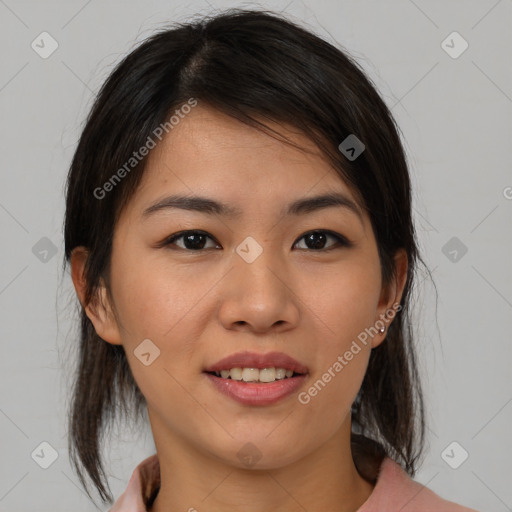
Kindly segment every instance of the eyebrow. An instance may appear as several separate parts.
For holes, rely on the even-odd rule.
[[[154,214],[158,212],[170,209],[180,209],[199,212],[209,215],[219,215],[228,218],[237,218],[241,216],[243,211],[239,208],[222,203],[210,198],[200,196],[180,195],[172,195],[163,198],[143,210],[141,219],[145,220]],[[363,218],[362,213],[358,205],[345,195],[338,192],[330,192],[321,195],[302,198],[295,201],[290,204],[281,211],[282,215],[293,216],[302,215],[330,207],[342,207],[355,214],[363,225]]]

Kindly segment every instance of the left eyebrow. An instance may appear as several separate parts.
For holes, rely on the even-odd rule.
[[[237,218],[241,216],[243,212],[240,208],[234,207],[217,201],[213,199],[199,196],[173,195],[163,198],[146,208],[142,213],[143,221],[157,212],[169,209],[180,209],[199,212],[210,215],[218,215],[231,218]],[[295,201],[290,204],[281,211],[281,215],[302,215],[330,207],[341,207],[355,214],[363,225],[363,217],[360,209],[356,203],[346,196],[337,192],[333,192],[315,196],[302,198]]]

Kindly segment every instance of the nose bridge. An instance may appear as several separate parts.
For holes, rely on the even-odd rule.
[[[261,244],[251,236],[247,236],[236,248],[235,263],[236,271],[240,278],[241,282],[251,287],[253,293],[268,291],[269,288],[274,288],[283,286],[282,282],[284,276],[278,279],[280,271],[283,267],[281,260],[281,251],[273,242],[270,236],[259,237]]]
[[[263,331],[281,323],[296,325],[299,315],[297,306],[290,286],[287,282],[289,273],[283,260],[284,256],[279,245],[272,243],[271,238],[267,236],[263,239],[261,245],[255,238],[247,237],[237,246],[233,255],[233,270],[229,274],[229,283],[224,292],[221,308],[221,319],[226,327],[241,323],[249,324],[253,330]]]

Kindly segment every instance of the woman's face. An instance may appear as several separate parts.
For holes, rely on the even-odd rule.
[[[334,170],[318,155],[307,154],[213,110],[198,106],[179,122],[150,154],[143,181],[119,220],[114,233],[110,284],[117,321],[95,322],[97,333],[110,343],[123,345],[135,379],[146,399],[155,440],[174,439],[235,466],[243,467],[251,454],[260,459],[258,467],[270,468],[293,462],[320,447],[337,432],[350,430],[350,408],[362,383],[372,346],[378,345],[386,335],[367,333],[400,297],[401,286],[385,301],[376,242],[369,219]],[[286,359],[228,361],[220,365],[225,370],[243,366],[241,382],[239,370],[215,376],[205,372],[220,360],[243,351],[255,354],[283,353],[301,364],[300,375],[271,382],[244,382],[252,379],[271,380],[282,375],[282,370],[254,371],[254,367],[292,368]],[[175,195],[206,198],[212,203],[207,207],[186,209],[166,204],[166,198]],[[317,202],[287,211],[294,203],[326,194],[339,194],[355,207]],[[306,149],[316,150],[309,139],[272,124]],[[164,243],[175,233],[199,229],[203,234],[189,234]],[[213,203],[224,205],[237,214],[222,213]]]

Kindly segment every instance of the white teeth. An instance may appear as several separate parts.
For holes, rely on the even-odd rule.
[[[242,380],[246,382],[254,382],[259,380],[259,369],[253,368],[244,368],[242,371]]]
[[[234,380],[242,380],[242,368],[231,368],[233,369],[229,370],[230,377]]]
[[[286,370],[283,368],[280,368],[276,369],[276,379],[281,379],[285,378],[286,374]]]
[[[259,380],[262,382],[271,382],[276,380],[276,372],[275,368],[267,368],[265,369],[261,369],[259,372]]]
[[[225,379],[232,378],[230,379],[247,382],[272,382],[276,380],[280,380],[292,377],[294,371],[283,368],[263,368],[265,369],[235,367],[228,370],[215,371],[216,375]]]

